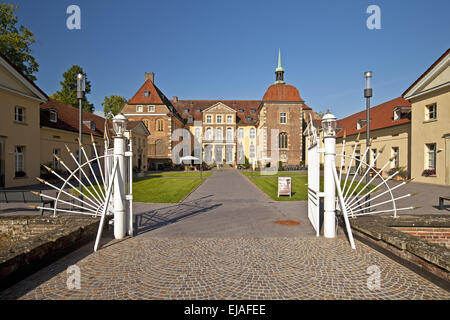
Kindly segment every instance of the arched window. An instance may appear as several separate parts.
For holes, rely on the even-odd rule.
[[[211,128],[207,128],[205,134],[205,139],[208,140],[212,140],[212,130]]]
[[[222,140],[223,138],[223,133],[222,128],[218,127],[216,130],[216,139],[218,140]]]
[[[238,138],[244,138],[244,129],[243,128],[239,128],[238,131]]]
[[[155,143],[155,153],[158,157],[159,156],[165,155],[165,144],[163,140],[156,140]]]
[[[156,119],[156,130],[161,132],[164,131],[164,123],[162,119],[158,119],[157,121]]]
[[[233,140],[233,135],[232,128],[227,128],[226,131],[226,140]]]
[[[288,147],[288,134],[284,132],[283,132],[279,134],[279,148],[282,149],[287,149]]]

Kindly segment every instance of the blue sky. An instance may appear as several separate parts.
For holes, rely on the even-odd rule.
[[[61,74],[75,63],[82,66],[92,84],[92,93],[87,97],[99,111],[104,97],[115,93],[130,99],[144,81],[144,72],[156,72],[155,83],[170,98],[176,95],[181,99],[262,99],[267,87],[274,82],[278,48],[281,50],[286,82],[297,87],[304,101],[316,111],[330,111],[340,118],[364,109],[363,89],[364,85],[363,71],[372,70],[374,74],[373,85],[374,90],[373,105],[398,97],[450,46],[450,0],[424,0],[366,1],[360,0],[260,1],[210,0],[206,1],[188,0],[184,1],[164,0],[158,1],[130,0],[126,1],[110,0],[71,1],[61,0],[17,1],[11,0],[5,2],[18,4],[17,14],[20,23],[33,31],[37,41],[33,46],[33,52],[40,66],[36,84],[49,95],[60,89]],[[67,30],[66,25],[66,9],[72,3],[81,7],[81,30]],[[370,30],[366,27],[367,7],[374,4],[381,8],[381,30]]]

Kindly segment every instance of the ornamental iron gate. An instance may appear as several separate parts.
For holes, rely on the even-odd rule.
[[[399,208],[395,202],[414,195],[412,194],[394,195],[399,189],[411,180],[393,184],[393,178],[399,174],[399,169],[386,178],[381,174],[393,162],[393,157],[388,160],[385,165],[378,169],[370,165],[368,160],[371,141],[364,152],[357,155],[360,147],[359,134],[354,144],[351,156],[345,155],[346,137],[344,133],[341,152],[337,156],[340,160],[336,160],[336,148],[329,154],[334,154],[330,168],[324,167],[324,175],[331,174],[337,193],[335,200],[336,214],[343,217],[351,246],[355,249],[349,218],[354,218],[365,215],[384,214],[392,214],[396,218],[399,211],[416,209],[412,206]],[[320,235],[319,212],[319,197],[327,197],[324,193],[319,191],[320,173],[320,153],[326,150],[318,148],[320,142],[316,129],[313,125],[310,115],[310,127],[308,134],[310,145],[308,149],[308,216],[318,236]],[[377,160],[384,150],[384,146],[374,155],[373,162]]]
[[[66,144],[67,151],[74,164],[74,168],[64,162],[58,155],[54,155],[61,168],[67,171],[68,176],[64,177],[53,169],[46,166],[43,166],[58,179],[60,183],[53,183],[37,178],[42,183],[57,191],[56,197],[42,193],[34,192],[35,194],[55,201],[54,208],[40,206],[34,208],[53,212],[53,217],[63,214],[69,215],[74,214],[88,215],[94,217],[101,217],[94,248],[97,251],[106,216],[114,214],[114,200],[118,195],[126,204],[126,229],[129,235],[133,236],[132,184],[133,180],[132,163],[132,142],[130,131],[125,143],[125,155],[114,155],[114,148],[109,148],[108,130],[105,123],[104,155],[99,155],[96,144],[91,134],[92,152],[90,159],[86,153],[84,145],[80,142],[81,156],[79,160]],[[122,156],[124,162],[124,166],[119,165]],[[82,179],[78,177],[81,171]],[[119,175],[125,179],[119,179]]]

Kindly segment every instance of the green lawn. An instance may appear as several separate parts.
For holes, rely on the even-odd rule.
[[[146,179],[134,182],[133,185],[133,201],[140,202],[163,203],[176,203],[180,201],[196,187],[204,181],[203,179],[175,179]]]
[[[167,177],[200,177],[200,172],[190,171],[186,172],[182,171],[178,172],[171,172],[151,173],[146,176],[148,177],[153,177],[151,178],[160,177],[162,178]],[[202,173],[202,177],[205,178],[210,176],[214,173],[211,171],[203,171]]]
[[[139,202],[160,203],[176,203],[182,200],[186,196],[195,188],[205,180],[200,178],[199,172],[165,172],[167,173],[154,174],[150,174],[143,178],[135,178],[133,182],[133,201]],[[209,176],[214,172],[203,172],[202,177],[205,178]],[[88,191],[84,190],[83,192],[87,197],[91,197]],[[92,186],[88,189],[95,195]],[[77,195],[76,191],[72,190],[73,195]],[[96,186],[98,194],[99,193],[98,186]],[[165,177],[170,177],[169,179],[165,179]],[[103,191],[103,185],[101,187]]]
[[[302,201],[307,200],[308,196],[307,187],[307,175],[299,176],[292,175],[291,183],[292,197],[290,198],[287,196],[280,196],[279,199],[277,195],[278,189],[278,180],[277,176],[267,177],[261,177],[249,178],[254,184],[269,196],[273,199],[277,201]],[[361,183],[353,194],[356,195],[365,185],[364,183]],[[323,176],[320,179],[320,190],[323,190]],[[352,188],[356,187],[357,182],[352,183]],[[374,185],[369,185],[370,189],[374,188]],[[361,194],[365,194],[364,190]],[[346,190],[349,189],[347,185]],[[346,183],[349,185],[349,182]],[[345,194],[345,190],[343,193]]]
[[[254,171],[253,174],[254,177],[260,177],[258,176],[265,177],[269,177],[288,176],[306,176],[307,174],[306,172],[288,171],[279,171],[273,175],[264,175],[259,172],[261,171]],[[251,172],[249,171],[240,171],[244,176],[251,177]]]

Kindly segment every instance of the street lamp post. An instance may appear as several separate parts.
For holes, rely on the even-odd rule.
[[[113,199],[114,213],[114,235],[115,239],[121,239],[125,237],[126,233],[126,198],[125,194],[126,180],[126,159],[125,155],[126,147],[126,138],[124,134],[125,133],[127,120],[122,114],[118,114],[113,119],[113,128],[116,134],[114,138],[114,158],[118,160],[118,170],[113,181],[114,185]]]
[[[366,147],[367,151],[366,158],[366,162],[371,166],[370,153],[370,99],[372,96],[372,71],[368,71],[364,73],[365,81],[364,97],[366,98]],[[369,180],[370,178],[368,174],[366,177],[366,200],[370,200],[369,189]],[[366,208],[370,207],[370,203],[371,202],[367,201]]]
[[[78,160],[81,167],[82,159],[81,153],[82,141],[82,100],[84,99],[85,95],[85,75],[81,73],[80,73],[78,74],[77,75],[77,98],[79,102],[79,141]],[[80,197],[82,200],[83,196],[81,183],[82,179],[82,173],[80,169],[79,173],[79,177],[80,183],[79,182],[80,193]],[[80,204],[83,205],[83,203]]]
[[[324,236],[327,238],[334,238],[336,235],[336,221],[335,214],[336,206],[335,208],[336,198],[335,183],[333,175],[333,165],[336,155],[336,117],[329,112],[322,118],[322,126],[324,134],[324,147],[325,151],[324,158]]]

